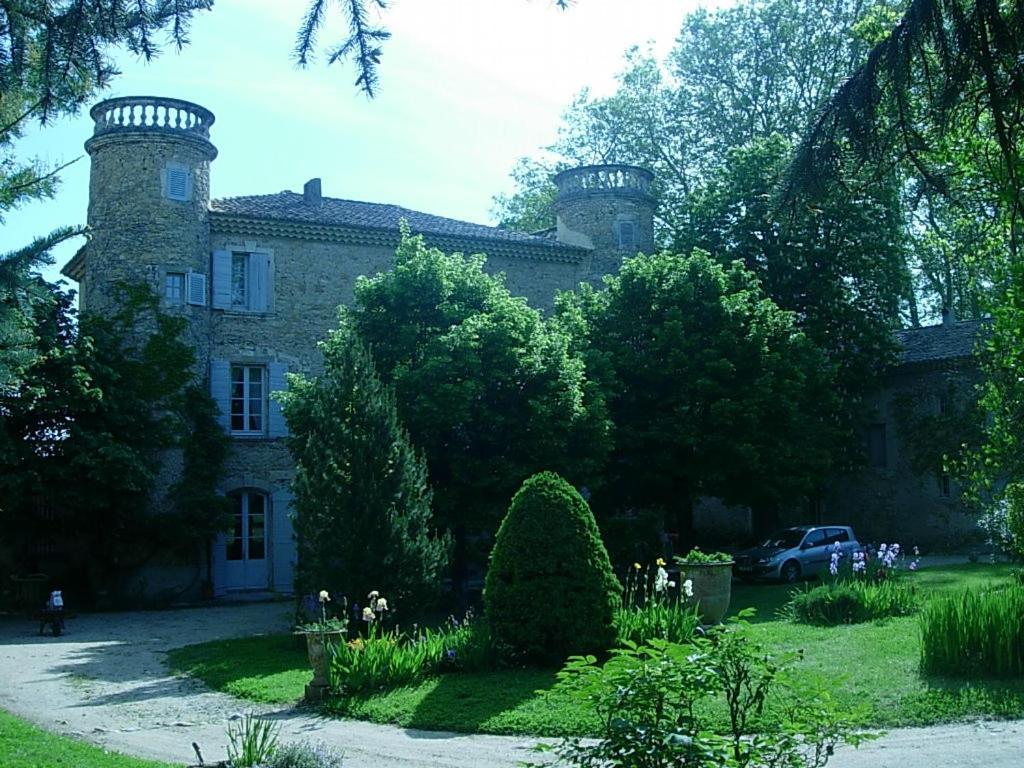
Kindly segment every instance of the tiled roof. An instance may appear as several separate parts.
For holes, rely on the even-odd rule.
[[[424,234],[430,241],[432,235],[445,241],[464,241],[468,244],[494,243],[503,252],[522,250],[532,252],[543,251],[555,258],[577,260],[585,253],[583,249],[561,243],[547,237],[531,235],[429,214],[389,204],[372,203],[323,197],[318,203],[307,202],[302,194],[285,191],[276,194],[234,197],[212,200],[211,213],[232,217],[288,222],[323,227],[334,227],[397,233],[400,220],[405,219],[414,234]]]
[[[972,355],[982,324],[977,319],[901,330],[896,332],[897,339],[901,346],[900,363],[910,365],[966,358]]]

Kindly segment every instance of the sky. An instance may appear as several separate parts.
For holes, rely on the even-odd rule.
[[[492,196],[512,189],[508,174],[517,157],[533,154],[555,139],[561,113],[581,89],[611,93],[627,47],[649,44],[658,56],[669,52],[687,11],[722,4],[717,0],[579,0],[564,12],[547,0],[392,0],[380,20],[394,36],[385,43],[378,95],[372,101],[354,88],[355,69],[349,64],[327,65],[322,59],[300,70],[289,57],[306,0],[216,0],[214,10],[195,17],[188,46],[179,53],[169,48],[149,64],[122,52],[116,57],[121,74],[101,96],[154,95],[181,98],[201,104],[217,115],[210,135],[220,154],[210,167],[213,198],[301,189],[308,178],[321,177],[325,196],[394,204],[467,221],[491,223]],[[32,202],[9,214],[0,231],[0,252],[10,251],[59,226],[86,223],[89,164],[82,145],[93,129],[86,109],[81,114],[30,130],[16,146],[19,157],[37,157],[50,166],[78,159],[61,174],[61,186],[54,199]],[[53,280],[81,241],[63,244],[43,275]],[[326,28],[320,42],[340,39],[342,30]]]

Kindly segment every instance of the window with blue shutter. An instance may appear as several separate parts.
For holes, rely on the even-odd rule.
[[[225,432],[229,432],[231,428],[230,415],[230,363],[225,360],[210,360],[210,385],[211,395],[218,407],[218,423]]]
[[[287,390],[286,374],[288,369],[285,363],[270,363],[268,367],[269,377],[269,387],[271,394],[269,406],[269,429],[268,433],[270,437],[284,437],[288,435],[287,425],[280,403],[273,397],[273,393]]]
[[[270,252],[263,250],[252,252],[233,248],[229,250],[214,250],[212,262],[213,286],[213,305],[215,309],[220,309],[244,312],[266,312],[271,308],[272,256]]]

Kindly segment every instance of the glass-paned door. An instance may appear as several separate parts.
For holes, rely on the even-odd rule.
[[[256,492],[241,492],[231,496],[233,507],[233,524],[224,541],[226,564],[226,586],[228,590],[265,589],[268,585],[267,552],[266,538],[268,505],[266,496]]]

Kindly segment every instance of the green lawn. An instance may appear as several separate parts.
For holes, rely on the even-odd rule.
[[[73,739],[48,733],[5,712],[0,709],[0,766],[10,768],[172,768],[169,764],[147,761],[109,752],[95,746]]]
[[[779,620],[775,614],[787,600],[789,588],[778,585],[736,585],[734,589],[733,608],[755,607],[758,613],[750,632],[769,647],[781,651],[803,650],[804,658],[799,667],[799,674],[822,675],[835,682],[837,698],[848,703],[869,707],[872,727],[930,724],[980,717],[1008,718],[1024,717],[1024,681],[963,681],[921,677],[917,670],[920,650],[916,616],[876,623],[829,628],[808,627]],[[448,674],[416,685],[362,698],[332,703],[329,708],[335,714],[417,728],[505,734],[563,735],[590,731],[594,716],[560,694],[552,692],[555,670],[511,670],[481,673]],[[170,652],[171,668],[200,677],[211,687],[264,703],[298,701],[310,676],[303,651],[290,636],[250,638],[197,645]],[[923,594],[931,595],[1008,580],[1010,567],[1002,565],[965,565],[922,570],[914,577]]]

